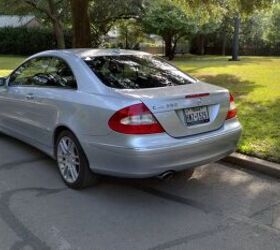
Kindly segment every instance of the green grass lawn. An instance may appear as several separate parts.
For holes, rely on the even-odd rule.
[[[273,161],[280,162],[280,57],[242,57],[240,62],[230,62],[227,57],[204,56],[206,57],[189,57],[176,59],[175,63],[180,69],[204,81],[218,85],[230,89],[235,97],[239,113],[238,115],[244,129],[241,141],[239,145],[238,151],[246,154]]]
[[[241,141],[238,148],[239,152],[265,159],[273,161],[280,162],[280,57],[242,57],[240,62],[229,62],[227,57],[204,56],[206,57],[192,57],[178,58],[173,62],[184,71],[202,80],[225,87],[231,90],[235,97],[239,112],[239,117],[244,129]],[[23,57],[16,57],[0,56],[0,76],[6,75],[24,59]]]
[[[12,70],[16,67],[25,59],[24,57],[6,56],[0,56],[0,76],[6,76]]]

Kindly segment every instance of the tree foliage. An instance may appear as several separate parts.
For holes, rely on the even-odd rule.
[[[186,39],[190,40],[194,37],[200,54],[204,54],[204,49],[208,41],[208,37],[217,31],[223,43],[223,54],[227,39],[232,39],[233,59],[238,59],[238,47],[239,43],[243,46],[254,43],[275,46],[280,43],[279,31],[280,21],[280,4],[278,0],[175,0],[63,0],[0,0],[0,7],[2,14],[33,14],[40,18],[42,23],[52,27],[56,38],[57,48],[65,48],[65,26],[74,32],[73,47],[97,47],[103,44],[105,35],[116,25],[119,30],[120,38],[127,48],[131,48],[141,41],[143,35],[141,26],[146,33],[160,35],[165,42],[166,49],[165,54],[171,60],[174,56],[178,40]],[[268,12],[263,10],[272,6],[272,10]]]
[[[140,24],[134,19],[131,19],[127,20],[121,20],[117,23],[116,27],[117,27],[119,34],[119,40],[121,43],[123,48],[128,49],[138,49],[140,44],[144,39],[145,35]]]
[[[250,48],[254,47],[256,49],[260,47],[265,47],[265,42],[263,38],[266,27],[266,21],[267,17],[265,11],[257,11],[252,14],[242,19],[240,37],[240,44],[242,48]]]
[[[104,35],[106,35],[113,26],[117,22],[121,20],[128,20],[132,18],[139,19],[142,14],[143,8],[142,3],[143,5],[143,0],[106,0],[106,4],[104,4],[104,0],[95,0],[90,2],[89,11],[91,27],[92,37],[92,44],[95,48],[102,43],[102,39]],[[132,28],[132,25],[129,26]]]
[[[218,30],[222,24],[223,18],[222,12],[222,8],[219,6],[211,5],[207,7],[204,5],[202,5],[192,9],[195,19],[196,27],[197,25],[195,36],[195,42],[197,46],[198,50],[197,52],[202,56],[205,52],[205,48],[207,40],[208,35]]]
[[[190,1],[184,0],[189,3],[196,8],[202,5],[206,6],[210,12],[214,6],[219,6],[223,9],[221,11],[225,17],[232,17],[232,24],[234,28],[233,32],[232,41],[232,60],[239,60],[239,38],[241,19],[249,15],[258,10],[261,10],[269,7],[273,4],[274,0],[249,0],[251,1],[245,0],[202,0],[204,1],[194,0]]]
[[[143,18],[142,23],[146,32],[156,34],[161,36],[165,42],[165,56],[172,60],[174,57],[177,43],[181,38],[189,36],[196,32],[195,20],[193,16],[185,10],[183,10],[181,5],[178,2],[169,0],[155,0],[145,6],[146,10]]]
[[[272,46],[279,46],[280,44],[280,3],[273,5],[273,6],[271,11],[266,19],[266,28],[264,34],[264,38],[267,43]]]

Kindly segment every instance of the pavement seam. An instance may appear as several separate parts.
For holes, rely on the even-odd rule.
[[[280,230],[277,229],[267,225],[262,224],[245,216],[239,216],[235,215],[237,216],[223,216],[224,218],[224,222],[217,225],[215,228],[192,234],[162,243],[148,249],[149,250],[163,250],[182,245],[189,243],[190,241],[197,240],[210,236],[212,236],[216,234],[229,229],[242,223],[248,224],[248,225],[256,227],[266,231],[268,231],[279,236],[280,232]]]
[[[210,236],[212,236],[229,228],[231,226],[229,225],[225,225],[221,224],[223,225],[217,225],[215,228],[192,234],[188,235],[184,237],[178,238],[174,240],[169,241],[161,244],[158,244],[157,246],[147,249],[150,250],[162,250],[181,245],[186,244],[191,241],[193,240],[197,240]]]
[[[272,204],[255,212],[251,215],[250,214],[249,218],[253,218],[260,214],[269,210],[280,205],[280,202],[278,202],[273,204]]]

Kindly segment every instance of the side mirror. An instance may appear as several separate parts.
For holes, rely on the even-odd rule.
[[[2,77],[0,77],[0,87],[2,87],[6,85],[6,78]]]

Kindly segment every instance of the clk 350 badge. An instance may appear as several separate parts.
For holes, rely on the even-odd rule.
[[[178,108],[179,104],[178,106],[178,103],[167,103],[169,104],[158,106],[153,106],[152,109],[155,110],[160,110],[171,109]]]

